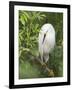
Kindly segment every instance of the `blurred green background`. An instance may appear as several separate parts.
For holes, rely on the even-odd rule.
[[[56,34],[56,43],[55,47],[53,51],[50,55],[50,58],[47,64],[49,68],[53,70],[54,72],[54,77],[62,77],[63,75],[63,13],[56,13],[48,12],[28,11],[19,10],[19,79],[32,78],[39,78],[44,77],[42,78],[46,77],[50,77],[48,75],[48,73],[42,66],[35,58],[36,56],[37,58],[39,54],[38,49],[38,38],[39,32],[43,24],[50,23],[54,26]]]

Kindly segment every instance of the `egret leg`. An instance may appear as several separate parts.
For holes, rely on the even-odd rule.
[[[44,66],[46,71],[48,72],[48,76],[50,77],[54,77],[54,73],[52,69],[49,68],[47,63],[44,63],[43,66]]]

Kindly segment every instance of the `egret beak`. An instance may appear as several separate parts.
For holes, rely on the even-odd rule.
[[[47,32],[49,31],[46,31],[46,33],[44,35],[42,43],[43,45]]]

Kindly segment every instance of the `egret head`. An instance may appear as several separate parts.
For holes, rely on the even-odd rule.
[[[50,33],[54,32],[54,29],[52,25],[48,23],[49,24],[45,24],[41,27],[41,31],[39,31],[43,34]]]

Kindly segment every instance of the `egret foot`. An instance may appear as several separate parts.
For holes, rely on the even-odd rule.
[[[42,66],[45,66],[45,63],[44,62],[40,62]]]
[[[54,73],[53,70],[51,70],[48,72],[48,76],[53,77],[54,77]]]

